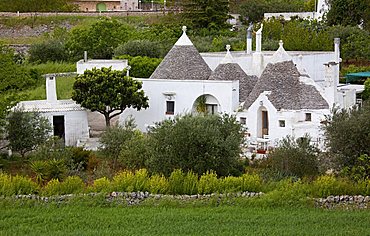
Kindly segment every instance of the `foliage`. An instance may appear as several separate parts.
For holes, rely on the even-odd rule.
[[[50,61],[51,62],[58,62],[65,61],[68,59],[68,55],[66,52],[63,42],[58,41],[54,40],[48,40],[50,41],[45,41],[40,43],[32,44],[29,50],[29,61],[33,63],[45,63]]]
[[[108,193],[110,190],[110,184],[111,186],[110,180],[105,177],[104,177],[94,180],[94,182],[92,187],[94,192],[98,192]]]
[[[151,176],[148,182],[148,187],[150,192],[154,194],[164,194],[168,192],[169,184],[168,180],[162,175],[161,175],[156,174]]]
[[[361,95],[362,95],[362,99],[364,100],[368,100],[370,97],[370,78],[369,78],[365,81],[364,86],[364,90]]]
[[[77,176],[68,176],[61,184],[61,194],[74,194],[83,192],[85,185],[81,178]]]
[[[135,178],[134,173],[130,171],[124,171],[119,173],[115,176],[114,177],[112,183],[113,189],[116,191],[121,191],[126,192],[124,191],[130,192],[134,190]]]
[[[84,27],[76,28],[72,29],[68,38],[66,42],[66,47],[70,54],[71,59],[75,60],[83,56],[84,51],[88,51],[90,58],[111,59],[113,54],[113,50],[119,45],[127,41],[129,32],[127,28],[123,24],[118,21],[114,19],[103,18],[98,21],[94,23],[89,27]]]
[[[71,0],[55,0],[51,1],[47,0],[2,0],[0,3],[0,11],[3,12],[14,12],[18,11],[23,12],[36,12],[67,11],[75,10],[77,8],[76,7]]]
[[[228,1],[224,0],[185,0],[181,2],[183,11],[183,17],[185,21],[189,21],[195,28],[222,29],[227,27],[226,20],[230,17],[228,16],[229,8]]]
[[[37,112],[25,112],[20,109],[16,109],[7,117],[8,122],[6,126],[7,136],[9,143],[9,148],[14,151],[19,153],[23,156],[28,152],[35,150],[36,148],[47,140],[51,131],[51,127],[47,118],[43,117]]]
[[[327,197],[331,195],[351,195],[358,194],[358,192],[356,192],[356,188],[353,187],[353,183],[349,182],[344,179],[336,179],[335,177],[331,176],[319,176],[312,184],[312,188],[311,192],[312,196],[317,197]]]
[[[366,25],[370,23],[370,22],[366,21],[369,17],[365,15],[369,13],[370,7],[370,3],[365,0],[329,0],[330,9],[326,16],[327,24],[330,25],[344,25],[344,26],[348,25],[355,26],[361,24],[361,22],[365,20],[364,24]]]
[[[242,177],[242,181],[243,179],[241,190],[244,191],[254,192],[258,192],[262,191],[262,180],[260,176],[256,174],[243,174]]]
[[[48,161],[47,162],[47,169],[48,179],[53,179],[62,180],[65,176],[67,169],[64,160],[60,160],[52,159]]]
[[[370,155],[370,114],[370,102],[365,101],[362,107],[357,107],[347,110],[334,109],[332,115],[327,117],[327,119],[323,128],[325,132],[327,146],[329,150],[338,161],[343,168],[347,166],[350,168],[354,165],[358,157],[364,154]]]
[[[168,179],[169,184],[169,188],[168,192],[171,194],[184,194],[184,190],[183,186],[184,180],[184,174],[182,170],[180,169],[176,169],[178,170],[174,170],[169,177],[169,181]]]
[[[126,55],[122,56],[117,57],[121,59],[127,59],[128,63],[131,67],[130,71],[130,76],[137,78],[149,78],[155,70],[160,63],[161,63],[162,59],[156,58],[143,57],[139,56],[133,57]]]
[[[136,133],[136,134],[131,137],[131,139],[127,140],[124,144],[120,149],[119,159],[121,166],[122,164],[125,168],[135,170],[135,169],[148,168],[148,163],[153,154],[153,147],[150,142],[150,138],[146,135]]]
[[[37,192],[38,190],[38,185],[30,179],[30,178],[17,175],[15,176],[11,176],[0,172],[0,196],[10,196],[20,194],[33,194]]]
[[[42,194],[46,196],[60,195],[61,193],[61,184],[58,179],[53,179],[49,181],[43,189]]]
[[[39,64],[24,64],[25,68],[30,69],[32,69],[38,71],[41,75],[46,74],[57,73],[72,72],[76,72],[76,63],[58,62],[50,62],[50,61],[45,63]],[[57,79],[61,78],[63,77],[59,77]]]
[[[218,178],[217,180],[217,175],[215,172],[211,171],[207,171],[206,173],[202,174],[199,180],[198,187],[198,193],[203,194],[207,194],[214,193],[219,191],[219,186],[220,184]]]
[[[174,169],[192,170],[198,174],[204,173],[208,170],[214,170],[218,175],[223,176],[232,174],[237,176],[240,172],[239,160],[240,144],[242,141],[242,135],[240,131],[240,125],[234,118],[227,115],[219,116],[197,116],[187,115],[183,117],[177,117],[173,120],[168,120],[164,121],[150,131],[149,135],[151,144],[154,149],[152,158],[149,161],[148,167],[151,172],[162,173],[168,176]]]
[[[278,147],[272,151],[269,155],[267,160],[269,168],[277,172],[281,173],[285,176],[294,176],[298,177],[309,176],[314,176],[318,174],[318,159],[317,161],[318,150],[316,147],[310,144],[310,139],[308,136],[301,138],[294,139],[293,137],[287,136],[281,140]]]
[[[123,44],[118,46],[114,51],[114,56],[116,57],[124,55],[129,55],[133,57],[139,56],[144,57],[157,58],[161,57],[161,50],[157,42],[155,42],[147,40],[131,40]]]
[[[104,115],[107,127],[110,127],[110,120],[114,117],[119,115],[127,108],[133,108],[139,110],[148,108],[148,97],[145,96],[142,87],[142,83],[124,75],[124,71],[115,71],[110,68],[103,68],[99,69],[93,68],[94,69],[85,71],[84,74],[77,76],[76,80],[73,87],[72,99],[82,106],[93,111],[97,111]]]
[[[355,181],[368,180],[370,180],[370,159],[369,155],[366,154],[359,156],[355,163],[353,167],[349,168],[350,167],[345,167],[342,171],[343,174],[349,177]]]

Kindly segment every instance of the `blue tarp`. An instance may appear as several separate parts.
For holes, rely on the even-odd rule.
[[[346,82],[350,82],[359,80],[364,79],[370,78],[370,71],[366,72],[362,72],[354,73],[350,73],[345,76],[346,78]]]

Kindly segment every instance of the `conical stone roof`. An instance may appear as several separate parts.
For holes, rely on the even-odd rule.
[[[292,61],[284,61],[273,64],[269,63],[258,80],[251,93],[246,100],[243,108],[247,110],[263,91],[271,91],[271,94],[267,95],[269,100],[274,106],[277,109],[295,110],[306,109],[328,109],[329,107],[327,102],[316,88],[312,85],[307,84],[300,81],[300,77],[301,75]]]
[[[245,101],[247,97],[248,97],[257,81],[257,76],[248,76],[238,64],[234,62],[233,58],[230,52],[230,47],[231,46],[227,45],[227,52],[225,57],[212,73],[208,80],[229,80],[227,81],[239,80],[239,101],[241,102]]]
[[[211,70],[199,53],[190,40],[186,34],[186,27],[183,27],[183,34],[165,57],[160,64],[153,73],[149,79],[161,79],[184,80],[207,80],[212,72]]]

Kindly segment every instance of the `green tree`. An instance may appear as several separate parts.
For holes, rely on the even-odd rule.
[[[365,82],[364,84],[365,88],[363,92],[362,93],[362,99],[364,100],[368,100],[370,97],[370,78],[368,78]]]
[[[114,117],[119,115],[127,108],[131,107],[139,110],[148,108],[148,97],[146,97],[142,88],[142,83],[129,77],[125,76],[125,71],[116,71],[111,69],[111,68],[107,68],[87,70],[84,74],[77,76],[73,86],[72,99],[82,106],[93,111],[97,111],[104,115],[107,127],[110,127],[110,120]]]
[[[182,3],[183,13],[184,20],[189,22],[196,28],[222,29],[228,27],[226,22],[229,17],[229,5],[228,0],[183,0]]]
[[[162,60],[163,59],[155,58],[143,57],[139,56],[133,57],[126,55],[118,57],[120,59],[128,59],[128,63],[131,67],[130,71],[130,76],[137,78],[149,78],[151,75],[155,70]]]
[[[365,101],[361,107],[357,107],[349,110],[342,109],[342,110],[335,109],[332,115],[328,117],[326,123],[323,127],[325,132],[327,144],[330,152],[337,160],[341,167],[352,167],[355,163],[358,157],[364,154],[370,155],[370,101]]]
[[[103,18],[88,27],[81,28],[74,28],[71,32],[69,37],[66,43],[66,49],[69,51],[71,59],[75,60],[83,56],[84,51],[88,51],[89,57],[93,58],[106,59],[111,59],[115,48],[119,45],[127,41],[129,37],[129,32],[128,28],[118,21],[114,19]]]
[[[50,135],[51,129],[50,123],[47,118],[43,117],[37,112],[25,112],[20,109],[17,109],[10,113],[7,119],[6,129],[7,137],[6,137],[9,142],[8,147],[13,151],[20,153],[23,158],[26,153],[34,150],[46,141]]]
[[[123,55],[129,55],[134,57],[137,56],[144,56],[152,58],[159,58],[161,55],[161,51],[159,46],[157,42],[155,42],[147,40],[131,40],[127,42],[126,43],[119,46],[114,50],[114,55],[115,57]]]
[[[226,115],[222,116],[211,115],[199,116],[187,115],[183,117],[178,117],[173,120],[165,120],[149,132],[151,147],[155,150],[148,162],[149,170],[153,172],[162,173],[168,176],[175,169],[181,169],[185,171],[192,170],[200,175],[206,171],[213,170],[220,176],[237,175],[241,172],[240,168],[239,157],[241,151],[240,147],[243,137],[240,124],[236,121],[235,117],[231,117]]]
[[[328,25],[341,25],[345,26],[349,25],[354,26],[361,24],[361,22],[370,18],[366,15],[370,12],[370,4],[368,0],[329,0],[330,9],[326,16]],[[370,23],[368,22],[364,22],[365,25]]]

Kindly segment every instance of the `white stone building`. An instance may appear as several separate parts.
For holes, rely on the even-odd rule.
[[[56,79],[54,75],[46,75],[46,86],[47,100],[21,101],[17,106],[27,112],[39,112],[43,116],[47,118],[52,126],[52,131],[51,135],[60,137],[65,141],[65,145],[72,146],[76,146],[79,141],[89,138],[89,130],[86,110],[70,99],[68,100],[58,100],[56,92]]]

